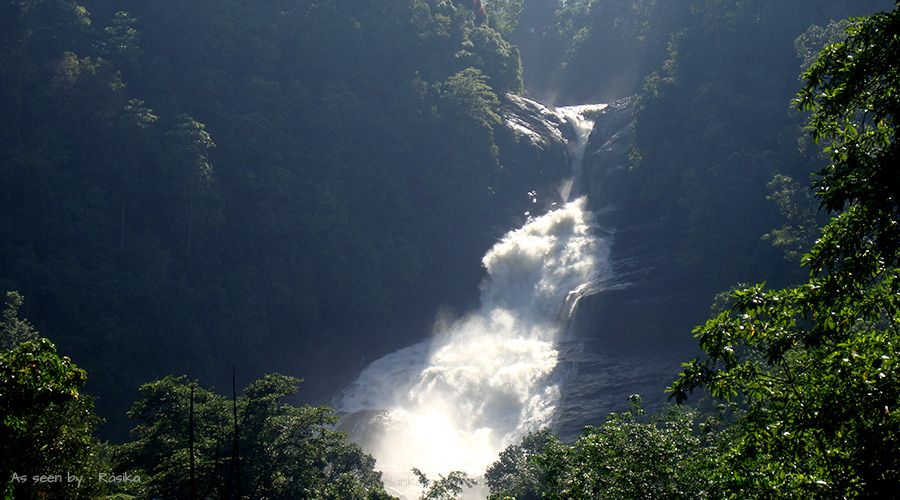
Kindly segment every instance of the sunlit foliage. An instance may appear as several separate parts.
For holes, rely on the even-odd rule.
[[[67,357],[61,357],[48,339],[38,337],[36,332],[26,320],[19,318],[18,311],[23,302],[21,295],[9,291],[0,330],[3,346],[0,352],[0,453],[0,494],[5,498],[88,498],[101,492],[103,487],[96,479],[102,470],[98,456],[99,448],[92,433],[101,420],[93,413],[93,399],[81,391],[88,375]],[[80,478],[77,485],[69,484],[73,475]]]
[[[816,141],[823,144],[831,162],[816,177],[817,196],[833,217],[804,261],[810,270],[810,281],[797,287],[774,290],[758,285],[733,291],[731,307],[695,330],[705,357],[690,362],[670,390],[680,400],[693,388],[706,387],[715,397],[741,400],[749,409],[741,424],[746,430],[724,455],[734,474],[728,487],[747,495],[822,496],[890,496],[900,481],[900,413],[900,365],[896,359],[900,333],[900,210],[898,199],[896,120],[900,90],[896,62],[900,56],[900,8],[890,12],[852,21],[847,28],[847,40],[826,47],[804,75],[806,83],[796,99],[797,107],[810,111],[809,128]]]

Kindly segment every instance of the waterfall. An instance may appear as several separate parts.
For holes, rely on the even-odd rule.
[[[366,368],[335,402],[339,411],[362,420],[351,436],[377,458],[377,468],[383,471],[385,484],[393,494],[416,499],[419,489],[409,470],[415,466],[432,476],[458,469],[479,477],[504,448],[529,432],[551,424],[560,393],[555,342],[564,330],[579,298],[596,289],[598,277],[607,273],[608,241],[598,238],[585,196],[568,201],[579,175],[587,141],[594,123],[585,115],[603,109],[599,106],[558,108],[557,113],[575,129],[569,153],[573,176],[564,190],[563,205],[541,216],[531,218],[521,227],[508,232],[481,260],[487,275],[480,288],[480,308],[461,318],[440,322],[431,338],[378,359]]]
[[[607,104],[591,104],[556,108],[557,114],[574,129],[574,140],[568,141],[569,160],[572,176],[563,182],[559,193],[562,200],[568,201],[571,195],[578,192],[580,188],[577,184],[581,177],[583,161],[587,145],[595,123],[592,116],[601,112],[606,108]]]

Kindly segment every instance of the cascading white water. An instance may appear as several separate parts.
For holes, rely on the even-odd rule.
[[[563,201],[568,201],[571,195],[578,192],[578,187],[577,183],[580,179],[582,166],[587,145],[595,123],[591,116],[601,112],[606,108],[607,104],[590,104],[584,105],[556,108],[558,115],[571,125],[575,134],[575,141],[569,141],[569,160],[572,171],[572,177],[564,181],[560,189],[560,196]]]
[[[388,355],[370,364],[335,403],[343,414],[364,414],[369,416],[354,437],[375,457],[389,489],[395,494],[414,499],[420,489],[409,473],[414,466],[432,475],[459,469],[477,477],[494,461],[501,450],[530,431],[550,425],[559,396],[559,382],[554,375],[558,355],[553,344],[563,330],[580,297],[593,290],[600,275],[607,272],[608,242],[595,236],[586,198],[578,198],[506,234],[482,259],[488,275],[481,287],[481,307],[468,316],[439,325],[430,339]],[[576,129],[576,141],[569,154],[576,179],[592,124],[577,107],[558,110]]]

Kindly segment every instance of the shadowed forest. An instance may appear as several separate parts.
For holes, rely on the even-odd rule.
[[[897,122],[900,99],[900,4],[885,0],[490,0],[104,1],[0,0],[0,291],[6,292],[0,328],[0,488],[4,498],[394,498],[401,493],[335,406],[336,397],[376,360],[424,339],[476,308],[486,289],[487,251],[517,228],[562,205],[556,190],[570,173],[573,126],[557,116],[558,136],[530,137],[509,124],[529,122],[525,97],[548,107],[609,102],[592,120],[577,181],[598,232],[608,239],[611,278],[578,302],[570,334],[630,363],[661,355],[684,363],[663,380],[648,371],[637,388],[622,382],[620,403],[576,419],[582,433],[571,437],[551,425],[525,429],[482,470],[410,470],[423,499],[472,498],[892,498],[900,481],[900,224]]]

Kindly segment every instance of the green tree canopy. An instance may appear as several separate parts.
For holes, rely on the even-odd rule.
[[[25,319],[19,317],[19,311],[24,303],[24,299],[21,294],[15,291],[7,291],[5,304],[0,321],[0,350],[7,351],[15,349],[20,344],[29,340],[34,340],[38,338],[37,332],[31,324]]]
[[[826,47],[804,75],[806,83],[796,99],[797,107],[810,111],[809,128],[815,140],[824,144],[830,161],[814,181],[822,206],[834,215],[804,261],[811,271],[808,283],[776,291],[757,285],[734,290],[731,307],[695,330],[705,356],[685,364],[685,370],[670,389],[677,400],[684,400],[690,390],[705,386],[715,397],[742,400],[749,410],[741,423],[745,431],[724,455],[734,472],[729,480],[732,491],[752,496],[880,497],[894,495],[900,480],[900,370],[897,354],[900,343],[900,215],[898,211],[897,118],[900,78],[895,63],[900,57],[900,5],[896,10],[850,21],[844,41]]]
[[[545,498],[557,499],[590,498],[640,499],[645,498],[718,498],[723,494],[716,481],[716,460],[721,428],[718,416],[701,422],[696,411],[672,405],[657,415],[646,415],[637,396],[632,396],[632,407],[628,411],[610,414],[602,425],[587,427],[573,444],[564,443],[545,431],[526,436],[521,444],[509,446],[488,470],[486,476],[492,500],[516,499],[521,500]]]
[[[374,471],[374,459],[348,440],[344,434],[331,430],[336,420],[327,407],[293,406],[284,401],[296,393],[300,380],[280,375],[268,375],[248,385],[235,401],[198,386],[184,377],[168,377],[143,385],[140,398],[133,406],[129,414],[137,423],[132,432],[135,439],[121,447],[118,460],[122,467],[150,480],[138,484],[135,493],[149,497],[186,498],[192,490],[202,497],[215,496],[224,497],[235,496],[240,484],[240,494],[248,498],[286,498],[361,499],[390,498],[385,492],[378,472]],[[189,474],[192,449],[195,466],[194,485]]]
[[[81,391],[87,377],[86,372],[78,367],[67,357],[59,356],[54,345],[47,338],[39,338],[28,322],[16,314],[23,301],[18,293],[9,292],[0,331],[4,346],[0,352],[0,465],[0,494],[7,498],[35,498],[42,496],[56,498],[89,498],[98,493],[100,485],[96,480],[98,469],[98,449],[92,433],[101,420],[93,413],[93,400]],[[86,479],[76,487],[67,481],[70,474]],[[41,483],[40,475],[50,479]]]

